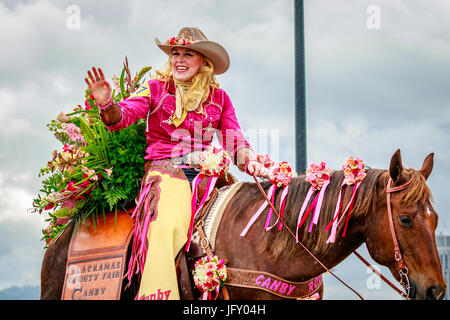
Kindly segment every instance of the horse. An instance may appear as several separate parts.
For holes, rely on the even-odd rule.
[[[266,272],[292,282],[303,282],[323,274],[326,268],[331,269],[340,263],[365,242],[370,255],[375,262],[388,268],[396,280],[406,286],[402,275],[403,268],[407,268],[408,299],[442,299],[445,294],[446,286],[436,246],[434,233],[438,222],[438,216],[433,208],[431,192],[426,182],[433,169],[434,153],[426,157],[420,170],[408,169],[403,168],[400,150],[397,150],[392,156],[388,170],[368,168],[356,194],[345,237],[340,236],[344,225],[338,224],[336,242],[327,242],[329,233],[324,230],[333,218],[334,211],[344,176],[343,171],[335,171],[326,190],[318,223],[310,233],[306,227],[311,221],[311,216],[298,231],[298,239],[305,247],[300,246],[292,235],[285,229],[295,229],[297,225],[297,216],[310,186],[303,173],[292,179],[286,199],[283,222],[286,226],[280,230],[264,231],[265,219],[259,217],[243,238],[239,235],[257,209],[266,201],[256,183],[244,182],[227,205],[218,228],[214,249],[217,256],[228,261],[229,267]],[[41,272],[41,299],[60,299],[64,280],[66,262],[71,233],[67,229],[58,240],[50,244],[44,256]],[[226,286],[230,300],[246,300],[261,299],[268,300],[281,298],[266,291],[234,286]],[[393,234],[388,232],[390,225],[388,211],[391,211],[393,227],[398,245],[403,256],[404,265],[399,265],[394,250]],[[136,295],[138,284],[135,276],[129,289],[123,289],[121,299],[132,299]],[[267,194],[271,181],[264,181],[259,185]],[[351,195],[348,191],[343,194],[344,203],[349,203]],[[277,190],[275,196],[275,204],[280,203],[281,191]],[[397,191],[391,194],[388,200],[386,191],[390,187]],[[323,286],[319,290],[320,298],[323,298]]]

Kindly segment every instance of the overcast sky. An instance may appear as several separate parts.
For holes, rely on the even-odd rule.
[[[295,165],[294,138],[294,5],[292,0],[234,0],[220,1],[202,0],[64,1],[32,1],[0,0],[0,191],[0,290],[13,286],[38,285],[43,248],[40,239],[45,217],[26,212],[40,187],[39,170],[51,158],[51,151],[61,147],[45,125],[62,110],[68,112],[78,104],[83,104],[84,77],[86,70],[95,65],[103,68],[107,78],[120,73],[123,59],[127,55],[133,73],[148,65],[158,69],[168,58],[154,43],[155,36],[163,41],[174,35],[184,26],[198,26],[210,39],[219,42],[228,50],[231,60],[230,70],[217,78],[233,101],[241,126],[255,149],[261,153],[268,152],[274,160],[285,160]],[[450,219],[448,190],[450,146],[450,30],[448,23],[450,4],[447,0],[312,0],[305,0],[305,17],[307,129],[307,163],[324,161],[337,170],[349,155],[360,156],[370,167],[387,169],[392,155],[397,148],[401,149],[405,167],[419,168],[429,152],[435,152],[435,168],[428,181],[435,200],[434,207],[440,216],[438,232],[449,233],[447,225]],[[335,269],[368,299],[398,298],[397,294],[382,284],[379,289],[369,285],[371,279],[362,263],[350,258]],[[358,299],[355,295],[327,275],[325,299]],[[74,24],[72,8],[79,9],[79,25]],[[382,268],[382,272],[391,279],[388,269]],[[241,180],[249,179],[233,170]],[[377,20],[371,5],[380,13]],[[366,253],[364,245],[359,251]]]

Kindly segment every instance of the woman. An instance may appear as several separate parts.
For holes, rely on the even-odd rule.
[[[144,177],[136,211],[135,230],[132,257],[129,268],[129,280],[133,272],[142,273],[141,283],[137,299],[179,299],[174,258],[186,242],[191,214],[191,194],[190,183],[197,173],[195,155],[209,146],[215,134],[222,145],[239,169],[257,177],[268,177],[268,169],[256,160],[256,155],[244,137],[238,123],[232,103],[225,91],[219,88],[215,75],[225,73],[229,66],[229,57],[225,49],[218,43],[211,41],[197,28],[185,27],[176,35],[163,44],[155,38],[156,45],[169,56],[168,61],[155,77],[143,85],[128,98],[116,104],[111,101],[112,90],[101,69],[92,68],[85,79],[101,110],[101,116],[106,126],[111,130],[119,130],[128,126],[141,118],[147,118],[147,126],[146,173]],[[150,258],[146,261],[147,251]]]

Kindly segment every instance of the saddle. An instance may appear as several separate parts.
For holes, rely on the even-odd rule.
[[[129,244],[132,236],[133,222],[130,218],[131,212],[120,210],[116,213],[106,214],[103,218],[99,218],[96,223],[92,218],[87,219],[79,226],[74,228],[74,234],[70,242],[67,258],[65,278],[61,298],[63,300],[116,300],[120,298],[123,281],[122,280],[123,275],[126,268],[126,257]]]

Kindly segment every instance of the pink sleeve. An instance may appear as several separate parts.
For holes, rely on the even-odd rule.
[[[236,165],[236,153],[240,148],[245,147],[252,149],[250,145],[246,139],[245,139],[237,119],[234,108],[230,99],[227,93],[223,90],[222,112],[220,122],[218,128],[222,137],[218,137],[218,139],[223,148],[227,151],[230,156]]]
[[[116,124],[111,126],[107,126],[108,129],[112,131],[120,130],[129,126],[141,118],[145,118],[150,109],[151,105],[151,101],[149,96],[139,96],[133,97],[121,101],[117,103],[120,106],[122,114],[121,120]]]

